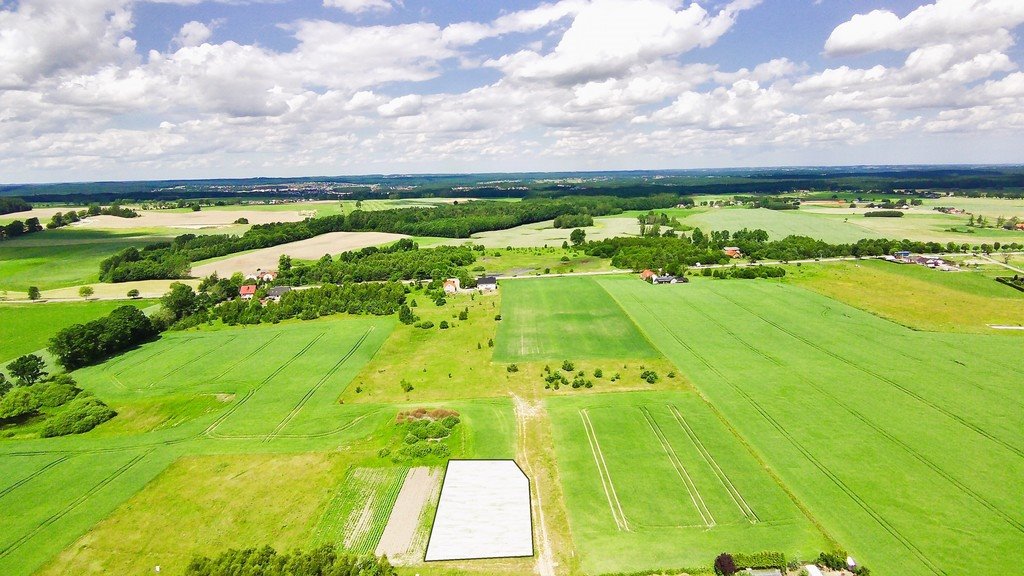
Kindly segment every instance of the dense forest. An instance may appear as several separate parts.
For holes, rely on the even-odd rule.
[[[32,209],[31,205],[23,199],[18,197],[0,197],[0,215],[18,212],[28,211]]]
[[[352,231],[371,231],[397,233],[418,236],[465,238],[476,232],[496,230],[552,219],[564,214],[587,214],[595,216],[619,213],[625,210],[647,210],[675,206],[680,198],[670,195],[636,198],[592,197],[586,198],[542,199],[511,203],[478,201],[428,208],[407,208],[377,211],[354,211],[350,214],[308,219],[296,222],[255,225],[241,236],[182,234],[169,243],[152,244],[142,249],[129,248],[102,261],[100,265],[100,280],[106,282],[184,278],[189,274],[191,263],[236,252],[268,247],[305,239],[331,232]]]

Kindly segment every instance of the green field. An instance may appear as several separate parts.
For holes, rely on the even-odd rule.
[[[138,300],[127,302],[102,301],[86,302],[16,304],[0,304],[0,364],[5,365],[8,360],[45,348],[50,337],[63,327],[96,319],[107,314],[114,309],[129,303],[140,308],[146,308],[154,301]]]
[[[735,232],[743,228],[765,230],[772,239],[778,240],[790,235],[800,235],[813,237],[831,243],[851,243],[864,238],[877,238],[882,236],[875,232],[862,226],[860,221],[851,217],[849,222],[803,211],[780,211],[764,209],[730,208],[712,209],[689,217],[683,221],[688,225],[701,228],[705,233],[715,230],[725,230]]]
[[[19,292],[18,297],[24,297],[23,292],[30,286],[36,286],[43,290],[98,282],[99,265],[102,260],[123,249],[132,246],[140,248],[148,244],[160,241],[162,237],[102,233],[86,230],[60,229],[38,233],[11,240],[0,242],[0,290]]]
[[[619,307],[592,278],[582,277],[503,281],[503,318],[498,330],[495,359],[506,362],[536,360],[551,360],[601,358],[646,358],[658,355]]]
[[[814,293],[772,282],[704,281],[673,287],[654,287],[629,278],[598,280],[656,344],[690,379],[834,539],[879,573],[924,574],[969,574],[995,556],[1014,557],[1024,546],[1024,516],[1017,496],[1024,487],[1024,398],[1019,384],[1024,378],[1024,369],[1019,362],[1020,339],[1009,336],[981,336],[915,332]]]
[[[717,551],[754,553],[764,550],[781,550],[811,558],[818,551],[831,548],[827,540],[752,453],[702,399],[693,392],[609,394],[547,401],[552,421],[559,469],[565,490],[570,522],[585,573],[629,572],[655,568],[704,570]]]

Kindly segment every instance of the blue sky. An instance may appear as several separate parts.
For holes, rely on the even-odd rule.
[[[551,0],[547,2],[431,2],[412,0],[159,0],[0,0],[0,182],[20,182],[244,176],[334,175],[367,173],[568,170],[892,163],[1021,163],[1024,84],[1018,38],[1024,18],[1021,0]]]

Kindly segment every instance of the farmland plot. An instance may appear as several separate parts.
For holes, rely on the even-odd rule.
[[[388,521],[389,516],[408,472],[408,468],[354,468],[349,471],[334,498],[315,529],[313,541],[317,544],[334,544],[345,550],[355,553],[371,553],[377,548]]]
[[[666,354],[710,400],[832,535],[858,558],[879,571],[909,574],[966,574],[992,554],[1015,556],[1024,548],[1024,513],[1017,499],[1024,476],[1024,369],[1019,362],[1020,338],[914,332],[824,297],[772,282],[697,282],[681,289],[660,290],[626,279],[600,281]]]
[[[502,321],[498,329],[497,346],[494,355],[495,360],[506,362],[534,360],[551,360],[605,358],[622,358],[641,359],[658,355],[621,309],[593,279],[584,277],[562,278],[507,281],[502,283]]]
[[[776,481],[701,399],[692,393],[656,393],[634,392],[587,397],[550,399],[548,405],[554,428],[556,452],[573,534],[587,572],[632,571],[655,568],[692,569],[705,567],[720,551],[753,552],[772,548],[811,556],[829,544]]]

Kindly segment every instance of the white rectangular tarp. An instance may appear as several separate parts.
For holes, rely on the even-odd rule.
[[[425,561],[533,556],[532,524],[529,480],[513,460],[450,460],[445,474],[437,511],[426,551]]]

